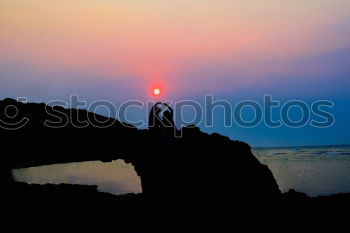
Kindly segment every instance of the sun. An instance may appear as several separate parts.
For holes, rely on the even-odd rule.
[[[160,84],[161,83],[158,83],[154,84],[150,87],[149,92],[150,90],[149,94],[154,98],[159,98],[163,97],[165,92],[164,89],[164,85]]]
[[[161,92],[160,88],[154,88],[153,91],[154,96],[160,96]]]

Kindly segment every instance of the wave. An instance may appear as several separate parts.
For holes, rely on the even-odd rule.
[[[350,152],[348,151],[331,151],[327,152],[324,154],[332,156],[339,155],[350,155]]]
[[[273,152],[272,155],[284,155],[288,153],[282,152]]]

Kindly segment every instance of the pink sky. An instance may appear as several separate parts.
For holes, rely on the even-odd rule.
[[[175,89],[174,92],[189,92],[194,84],[201,90],[214,87],[219,89],[233,83],[240,83],[243,79],[249,82],[265,82],[269,76],[288,72],[295,67],[286,62],[281,66],[274,65],[276,61],[286,61],[308,56],[313,56],[349,47],[350,35],[349,27],[344,31],[344,27],[349,20],[350,2],[346,0],[302,0],[293,1],[271,0],[262,1],[258,0],[239,1],[225,0],[210,1],[206,0],[180,1],[156,0],[139,1],[79,0],[42,1],[36,0],[3,0],[0,4],[0,62],[23,64],[44,72],[71,72],[106,77],[117,80],[139,83],[150,86],[157,81]],[[209,66],[217,70],[224,69],[227,73],[238,71],[241,77],[222,77],[214,72],[215,80],[194,74]]]

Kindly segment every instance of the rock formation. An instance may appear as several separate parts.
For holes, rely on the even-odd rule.
[[[6,99],[0,102],[0,118],[2,126],[0,130],[2,170],[2,181],[9,182],[9,173],[10,169],[61,163],[76,162],[99,160],[105,162],[120,159],[132,164],[141,179],[144,194],[148,196],[183,196],[187,198],[199,196],[211,198],[215,196],[226,196],[238,200],[254,198],[258,199],[275,198],[280,196],[279,188],[270,170],[253,156],[249,145],[217,134],[210,135],[200,131],[198,127],[189,127],[183,128],[183,137],[172,139],[171,144],[164,141],[164,137],[149,130],[139,130],[130,125],[82,110],[62,108],[33,103],[25,104],[10,99]],[[4,128],[4,123],[8,126],[15,127],[23,118],[27,121],[24,127],[17,129]]]

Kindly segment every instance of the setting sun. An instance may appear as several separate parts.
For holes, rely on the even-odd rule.
[[[153,93],[155,96],[159,96],[161,94],[161,90],[159,88],[155,88],[154,90],[153,88]]]

